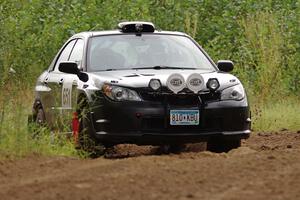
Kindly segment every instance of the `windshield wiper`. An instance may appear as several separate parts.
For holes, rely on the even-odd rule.
[[[131,68],[106,68],[108,69],[99,70],[102,71],[113,71],[124,70],[128,70]]]
[[[180,67],[168,66],[164,66],[156,65],[158,66],[148,67],[143,67],[131,68],[134,69],[153,69],[157,70],[164,69],[197,69],[195,68]]]

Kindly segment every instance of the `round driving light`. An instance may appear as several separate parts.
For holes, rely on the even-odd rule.
[[[167,83],[166,83],[168,88],[176,94],[185,88],[186,85],[184,77],[181,74],[175,73],[171,75],[170,75],[168,79],[167,78]]]
[[[213,91],[219,88],[220,85],[217,79],[216,78],[212,78],[210,79],[209,79],[207,83],[207,87],[211,90],[213,90]]]
[[[149,87],[154,90],[157,90],[161,88],[161,84],[160,80],[156,79],[151,79],[149,83]]]
[[[203,77],[199,74],[193,73],[195,74],[191,74],[187,79],[186,84],[189,90],[193,91],[196,94],[205,87],[204,82],[204,81]]]

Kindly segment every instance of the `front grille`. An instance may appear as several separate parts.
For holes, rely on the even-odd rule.
[[[220,92],[210,92],[208,93],[202,94],[200,95],[202,100],[203,101],[205,102],[218,101],[220,100],[220,96],[221,96]]]
[[[160,92],[154,92],[149,89],[150,88],[145,88],[138,91],[143,100],[147,101],[158,102],[164,103],[172,105],[197,105],[202,102],[216,101],[220,100],[220,93],[218,92],[211,92],[207,91],[203,93],[199,94],[195,94],[187,89],[177,94],[175,94],[168,89],[167,88],[163,88]]]
[[[155,102],[160,103],[165,108],[166,116],[148,116],[143,118],[141,125],[142,132],[149,133],[153,132],[168,133],[199,133],[209,131],[215,131],[220,130],[221,126],[221,119],[216,116],[210,119],[206,119],[204,109],[205,103],[220,100],[220,93],[207,91],[200,94],[195,94],[187,89],[177,94],[175,94],[167,88],[163,88],[160,92],[154,92],[149,88],[143,88],[138,91],[141,97],[144,101]],[[169,113],[171,109],[200,109],[200,125],[180,126],[174,126],[170,125],[170,119]]]
[[[148,93],[141,93],[141,96],[143,100],[155,102],[159,102],[164,103],[170,105],[183,105],[181,106],[190,105],[198,105],[200,101],[197,95],[184,95],[180,94],[176,95],[160,95]]]

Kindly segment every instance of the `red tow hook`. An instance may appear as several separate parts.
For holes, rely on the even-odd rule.
[[[78,144],[78,138],[79,128],[79,124],[78,113],[76,112],[73,113],[72,124],[72,132],[73,130],[72,134],[74,141],[75,144]]]

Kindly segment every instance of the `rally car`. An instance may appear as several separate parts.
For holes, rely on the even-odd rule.
[[[233,69],[233,62],[226,60],[219,60],[216,65],[198,43],[185,33],[156,30],[154,25],[149,22],[121,22],[116,30],[84,32],[73,35],[62,47],[47,70],[40,75],[35,86],[36,97],[33,106],[33,121],[38,124],[45,124],[52,129],[70,129],[78,146],[84,146],[87,137],[95,146],[100,145],[107,147],[122,143],[131,143],[141,145],[168,145],[176,147],[186,143],[207,142],[207,150],[220,151],[228,151],[241,145],[241,139],[249,138],[251,122],[248,100],[244,89],[238,78],[228,73]]]

